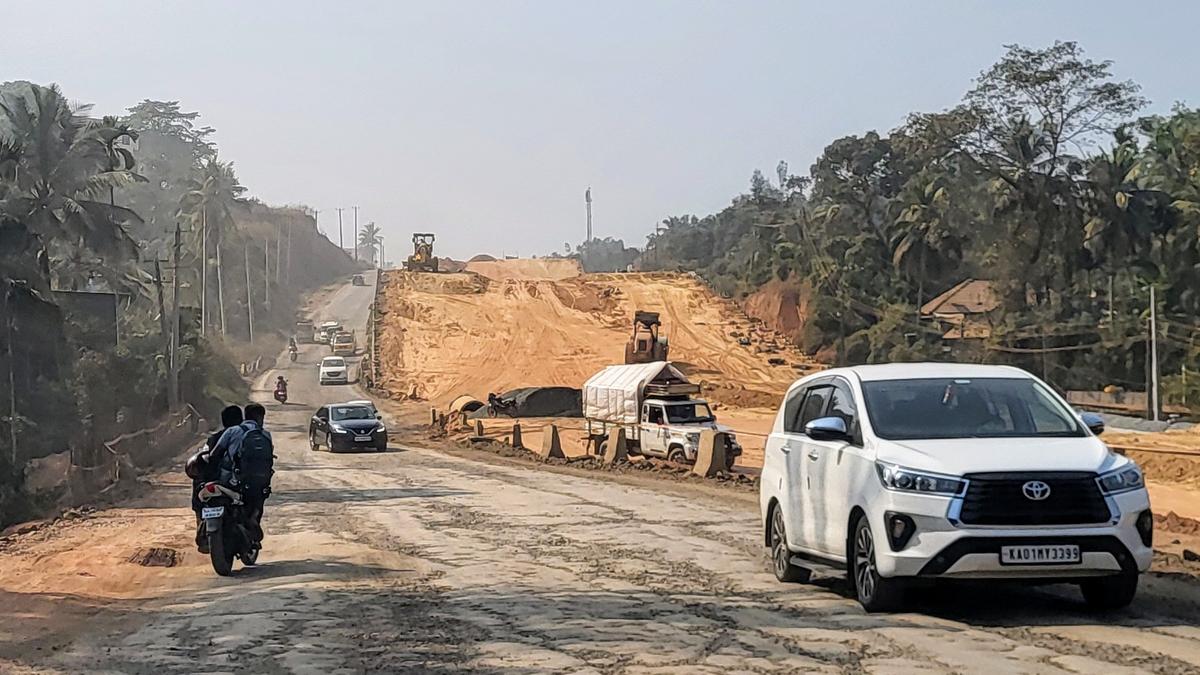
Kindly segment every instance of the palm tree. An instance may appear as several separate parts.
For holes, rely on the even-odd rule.
[[[357,245],[360,252],[364,252],[367,259],[373,264],[375,263],[379,248],[382,242],[381,230],[373,221],[366,224],[360,231]]]
[[[126,122],[115,116],[106,116],[98,123],[88,123],[88,133],[96,137],[102,144],[107,157],[110,171],[124,170],[131,171],[135,168],[135,160],[131,152],[126,148],[121,146],[121,140],[137,141],[138,132],[132,129]],[[115,206],[115,187],[110,185],[109,189],[110,205]]]
[[[901,204],[907,203],[893,224],[891,239],[892,262],[894,267],[917,286],[916,304],[918,315],[924,302],[925,283],[930,274],[942,270],[946,259],[961,256],[961,242],[948,221],[949,193],[940,177],[925,179],[918,177],[900,194]]]
[[[206,332],[209,321],[207,300],[208,294],[209,239],[213,240],[212,247],[215,251],[217,297],[220,329],[223,336],[226,330],[222,267],[222,247],[228,233],[234,226],[232,207],[245,192],[245,188],[238,182],[232,163],[222,163],[215,155],[203,161],[195,175],[189,182],[188,190],[181,199],[180,216],[192,222],[192,232],[198,232],[201,264],[201,329]]]
[[[136,212],[94,199],[116,188],[146,179],[133,172],[131,164],[114,167],[106,150],[105,135],[93,130],[85,117],[86,107],[72,108],[57,87],[29,86],[27,90],[9,90],[0,97],[0,113],[7,121],[13,136],[0,149],[0,210],[23,224],[44,241],[52,261],[59,263],[56,273],[62,278],[83,271],[66,261],[73,256],[86,262],[115,286],[125,283],[114,262],[134,258],[138,247],[125,230],[126,225],[142,222]]]

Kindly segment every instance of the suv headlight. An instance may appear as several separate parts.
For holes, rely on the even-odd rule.
[[[956,495],[961,493],[966,483],[961,478],[911,470],[895,465],[877,462],[876,467],[881,483],[885,488],[898,491],[947,495]]]
[[[698,444],[701,434],[699,433],[686,433],[685,436],[687,442],[694,444]]]
[[[377,424],[375,431],[380,432],[385,432],[386,428],[385,424],[381,421]]]
[[[1097,480],[1103,494],[1110,495],[1145,488],[1145,483],[1143,474],[1137,466],[1131,463],[1119,469],[1100,475]]]
[[[332,424],[330,428],[333,432],[338,433],[346,433],[346,428],[340,425],[336,424]]]

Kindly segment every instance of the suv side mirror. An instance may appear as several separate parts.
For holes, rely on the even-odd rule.
[[[845,422],[841,417],[830,417],[816,418],[805,425],[805,434],[814,440],[849,440],[849,434]]]
[[[1105,423],[1103,417],[1099,414],[1088,412],[1084,412],[1080,414],[1080,418],[1084,424],[1093,434],[1099,435],[1103,433],[1105,429]]]

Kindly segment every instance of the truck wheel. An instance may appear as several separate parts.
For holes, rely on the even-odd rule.
[[[688,464],[686,454],[683,448],[679,446],[673,446],[669,449],[667,457],[668,461],[680,464]]]
[[[605,439],[597,442],[596,447],[596,451],[598,456],[603,456],[607,453],[608,447],[608,441]]]

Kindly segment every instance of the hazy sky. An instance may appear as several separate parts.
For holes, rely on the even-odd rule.
[[[399,259],[413,231],[437,231],[439,253],[460,257],[480,252],[538,254],[580,242],[584,232],[584,189],[593,186],[596,236],[618,236],[640,245],[656,221],[669,215],[713,212],[744,190],[755,167],[772,176],[780,158],[803,174],[828,142],[843,135],[894,128],[910,111],[943,109],[957,103],[975,75],[999,57],[1006,42],[1043,46],[1057,39],[1078,40],[1093,58],[1115,60],[1115,73],[1141,83],[1154,111],[1166,111],[1175,100],[1199,104],[1200,3],[962,1],[896,2],[503,1],[463,2],[144,1],[108,2],[0,0],[0,79],[59,83],[71,99],[95,104],[97,113],[117,113],[145,98],[179,100],[218,130],[216,141],[252,194],[269,203],[304,203],[320,210],[320,225],[337,240],[336,206],[360,205],[360,220],[380,223],[389,241],[389,257]]]

